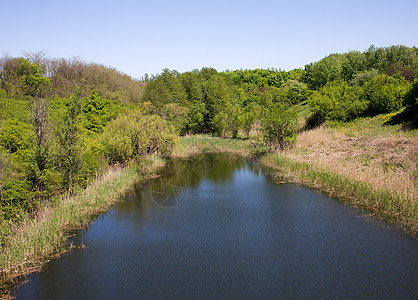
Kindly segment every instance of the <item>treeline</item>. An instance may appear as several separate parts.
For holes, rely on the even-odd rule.
[[[303,70],[297,70],[288,72],[265,70],[223,72],[221,73],[209,67],[180,74],[176,71],[164,70],[161,74],[151,77],[147,83],[143,97],[144,101],[155,107],[155,112],[165,118],[176,123],[176,128],[179,134],[211,133],[221,136],[229,136],[236,137],[241,131],[247,138],[252,130],[256,130],[265,111],[274,106],[280,105],[286,108],[307,99],[307,85],[297,80]],[[267,85],[270,79],[273,85]]]
[[[316,126],[328,120],[350,121],[356,118],[397,111],[403,107],[407,107],[399,121],[407,127],[417,127],[416,99],[418,60],[418,49],[414,47],[398,46],[379,48],[373,46],[363,52],[353,51],[341,54],[332,54],[314,63],[305,66],[304,70],[298,69],[287,72],[273,69],[261,70],[246,70],[228,71],[220,73],[213,69],[205,68],[181,74],[175,71],[165,70],[160,74],[151,77],[147,82],[143,99],[156,107],[156,113],[178,120],[177,129],[180,134],[192,133],[212,133],[222,136],[236,137],[240,131],[245,136],[263,125],[264,115],[273,107],[287,109],[298,103],[306,101],[312,113],[308,121],[308,126]]]
[[[363,52],[352,51],[347,53],[330,55],[317,62],[307,65],[300,79],[307,84],[309,88],[313,90],[309,98],[309,104],[313,112],[310,120],[313,125],[329,120],[349,121],[358,117],[369,116],[396,111],[406,106],[406,110],[400,117],[402,122],[407,126],[415,128],[417,124],[417,107],[416,100],[417,94],[418,48],[414,47],[410,48],[405,46],[393,46],[385,48],[378,48],[371,46],[367,51]]]
[[[142,81],[133,79],[129,76],[118,71],[116,69],[93,63],[87,63],[76,57],[69,59],[48,59],[44,53],[26,53],[25,57],[14,58],[4,54],[0,59],[0,88],[6,92],[6,96],[10,98],[20,98],[27,93],[28,85],[28,79],[41,76],[49,80],[49,84],[45,92],[45,96],[51,96],[66,97],[73,92],[76,85],[80,87],[83,96],[87,96],[94,89],[104,98],[123,103],[139,102],[145,85]]]

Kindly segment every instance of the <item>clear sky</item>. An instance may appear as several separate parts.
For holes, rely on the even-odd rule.
[[[418,0],[388,0],[334,0],[326,1],[316,0],[276,1],[218,0],[202,1],[174,0],[170,1],[160,0],[112,0],[0,0],[0,54],[6,53],[13,57],[22,56],[23,51],[30,52],[45,51],[50,58],[69,58],[76,56],[85,61],[112,67],[135,78],[139,78],[146,73],[156,74],[167,68],[183,72],[204,67],[213,67],[219,71],[240,69],[271,68],[286,70],[303,67],[332,53],[341,53],[353,50],[364,51],[372,44],[378,47],[395,45],[418,46]]]

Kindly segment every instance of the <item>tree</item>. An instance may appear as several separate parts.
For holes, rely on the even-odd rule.
[[[160,115],[172,125],[177,133],[178,134],[183,134],[186,129],[187,120],[187,116],[189,112],[189,109],[180,105],[176,103],[170,103],[165,105],[164,105],[160,113]]]
[[[403,100],[409,88],[409,84],[404,78],[400,76],[396,78],[382,74],[374,77],[369,81],[364,84],[363,91],[363,99],[369,102],[368,108],[368,112],[370,115],[374,115],[382,113],[386,113],[394,111],[400,109],[403,103]]]
[[[318,89],[327,83],[327,82],[340,79],[342,70],[343,56],[340,54],[332,54],[316,62],[305,66],[305,71],[301,77],[301,81],[308,84],[309,88],[314,89]]]
[[[405,99],[406,111],[405,109],[407,122],[410,123],[411,128],[418,128],[418,117],[417,119],[418,113],[418,78],[416,78],[412,84],[410,89],[406,96],[405,95]]]
[[[58,133],[58,141],[61,149],[60,158],[61,166],[64,171],[64,176],[66,180],[63,182],[67,185],[68,197],[72,193],[74,178],[78,172],[82,167],[82,161],[80,145],[80,118],[82,110],[82,105],[81,90],[77,85],[75,93],[68,98],[68,102],[64,113],[61,120]]]
[[[87,102],[84,109],[85,115],[85,125],[84,123],[85,128],[93,132],[97,133],[101,133],[106,124],[107,124],[111,117],[107,101],[98,94],[94,88],[89,98],[87,98]]]
[[[311,121],[314,120],[318,123],[322,123],[326,120],[338,120],[347,121],[355,118],[361,115],[367,109],[368,101],[360,98],[360,92],[359,88],[351,86],[345,81],[341,80],[338,80],[329,82],[318,91],[314,91],[311,95],[308,102],[314,115],[312,116]]]
[[[179,78],[179,75],[177,71],[171,71],[167,69],[164,69],[162,74],[154,77],[149,81],[147,83],[146,88],[145,86],[144,100],[150,102],[157,107],[160,108],[164,105],[170,103],[175,103],[179,104],[183,106],[187,106],[187,96]]]
[[[262,122],[262,126],[264,141],[272,150],[283,149],[290,147],[296,142],[297,132],[297,125],[298,125],[296,112],[292,112],[286,109],[281,105],[274,105],[268,109],[264,117]]]
[[[35,98],[32,102],[31,108],[32,122],[35,135],[35,143],[29,167],[29,178],[33,185],[36,191],[36,199],[40,200],[47,198],[46,192],[49,185],[49,174],[48,170],[50,162],[50,139],[49,108],[49,104],[47,99]]]
[[[204,100],[208,114],[205,116],[209,119],[205,120],[206,124],[211,124],[215,116],[224,111],[228,103],[231,99],[231,95],[230,95],[228,86],[223,78],[219,75],[212,75],[207,82],[204,91]]]
[[[192,133],[202,133],[206,131],[207,127],[205,123],[206,115],[207,117],[208,112],[204,103],[199,101],[195,101],[190,107],[188,117],[188,122],[186,125],[186,131]]]

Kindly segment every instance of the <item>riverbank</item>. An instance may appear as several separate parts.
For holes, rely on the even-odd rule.
[[[308,185],[328,192],[331,196],[339,198],[357,207],[364,209],[371,214],[401,225],[406,232],[417,237],[418,231],[418,215],[416,203],[418,192],[418,138],[411,136],[371,135],[347,135],[336,129],[323,127],[315,130],[303,132],[299,136],[295,148],[285,152],[267,155],[261,160],[263,164],[278,170],[289,180]]]
[[[164,161],[157,157],[150,160],[146,170],[140,174],[134,166],[125,167],[119,166],[111,167],[84,190],[71,197],[57,201],[55,205],[48,205],[42,208],[35,219],[29,219],[18,225],[5,247],[0,250],[0,295],[8,292],[9,288],[14,284],[24,279],[27,274],[38,270],[51,259],[59,256],[73,249],[72,245],[68,246],[67,241],[71,230],[85,228],[94,218],[110,209],[112,205],[119,201],[126,191],[135,183],[155,175],[156,171],[164,165]]]
[[[321,127],[313,130],[302,132],[298,137],[295,147],[284,152],[272,153],[262,156],[258,161],[263,165],[277,171],[276,178],[278,182],[295,182],[320,190],[328,194],[354,206],[365,210],[368,214],[382,218],[389,222],[399,224],[405,232],[413,236],[418,237],[418,211],[416,203],[418,195],[418,139],[415,135],[402,136],[395,136],[391,133],[378,135],[348,132],[342,132],[338,129]],[[201,135],[181,138],[179,146],[180,151],[177,155],[183,157],[203,152],[232,152],[249,158],[254,151],[255,144],[248,140],[236,140],[219,138]]]

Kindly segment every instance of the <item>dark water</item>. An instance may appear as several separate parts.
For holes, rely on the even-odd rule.
[[[15,290],[14,295],[19,299],[287,299],[305,299],[309,298],[340,299],[418,299],[418,242],[380,221],[366,216],[362,213],[312,190],[296,185],[287,184],[277,185],[272,183],[267,173],[251,162],[219,155],[207,155],[188,161],[173,161],[168,174],[148,185],[143,191],[138,187],[126,195],[126,200],[106,215],[99,218],[85,231],[78,234],[74,241],[87,247],[50,262],[42,272],[30,276],[28,283]]]

